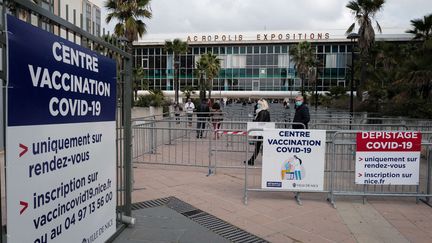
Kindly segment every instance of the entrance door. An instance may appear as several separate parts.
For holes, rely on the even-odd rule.
[[[259,80],[253,80],[252,83],[252,91],[259,91],[260,85],[260,84]]]

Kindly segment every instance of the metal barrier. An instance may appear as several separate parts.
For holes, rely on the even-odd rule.
[[[220,127],[213,127],[210,121],[206,121],[206,125],[202,139],[196,137],[198,130],[196,126],[198,121],[194,119],[190,127],[187,118],[181,117],[177,120],[172,117],[161,120],[139,120],[140,123],[135,123],[133,127],[134,163],[140,163],[208,167],[208,175],[215,174],[218,169],[223,168],[245,169],[245,203],[247,203],[248,191],[281,191],[279,190],[261,190],[260,158],[256,160],[257,166],[249,166],[242,163],[248,159],[255,146],[255,142],[262,141],[262,138],[248,136],[249,132],[261,131],[258,129],[247,131],[247,121],[232,121],[225,119],[220,123]],[[421,170],[423,174],[420,187],[406,186],[366,186],[354,184],[354,162],[356,152],[354,135],[361,130],[340,130],[349,126],[371,130],[385,131],[389,129],[406,131],[408,126],[401,124],[352,124],[325,123],[321,124],[312,124],[311,127],[323,130],[328,129],[326,133],[327,140],[326,145],[324,180],[324,190],[320,193],[326,193],[329,201],[334,203],[334,197],[344,195],[358,195],[365,196],[372,195],[385,196],[394,195],[413,196],[418,198],[423,197],[428,201],[430,194],[431,186],[431,160],[429,150],[432,143],[432,132],[423,132],[423,145],[426,149],[422,154],[428,161],[426,166],[423,158]],[[293,123],[275,122],[276,128],[291,128]],[[295,193],[294,198],[301,204],[299,191]]]
[[[209,163],[209,154],[208,147],[211,142],[211,130],[208,125],[208,121],[203,121],[207,126],[203,129],[196,129],[198,121],[194,120],[189,127],[189,120],[185,119],[178,120],[171,118],[166,119],[157,121],[153,120],[140,120],[140,123],[132,125],[133,141],[133,163],[140,163],[153,164],[176,165],[189,166],[208,167]],[[202,138],[198,137],[198,133],[202,133]]]
[[[329,200],[334,206],[335,200],[335,196],[362,196],[364,201],[367,196],[387,196],[410,197],[416,197],[417,202],[422,197],[428,198],[432,196],[430,189],[431,165],[430,151],[432,148],[432,144],[431,140],[432,132],[422,132],[422,147],[424,150],[423,154],[424,158],[420,163],[420,178],[419,185],[415,186],[401,185],[361,185],[355,184],[355,164],[356,142],[356,135],[358,131],[340,131],[333,134],[332,145],[331,168],[331,187]]]
[[[423,132],[421,160],[419,172],[420,172],[420,182],[418,186],[396,185],[359,185],[355,184],[355,176],[356,134],[362,131],[339,131],[332,133],[327,132],[327,136],[332,135],[332,139],[326,142],[325,168],[324,171],[324,190],[317,192],[307,192],[310,193],[327,193],[327,199],[335,208],[335,196],[360,196],[365,200],[367,196],[386,196],[409,197],[415,197],[417,201],[421,199],[429,204],[430,200],[432,187],[432,152],[432,132]],[[301,205],[300,194],[303,191],[281,190],[261,189],[261,166],[252,166],[243,165],[245,170],[244,189],[244,204],[248,203],[248,191],[275,192],[293,192],[295,200]],[[262,141],[261,139],[248,137],[247,143],[252,142]],[[248,156],[248,151],[246,151],[244,157],[247,162]],[[247,132],[258,131],[263,131],[259,129],[254,129]],[[250,169],[254,169],[251,174]]]

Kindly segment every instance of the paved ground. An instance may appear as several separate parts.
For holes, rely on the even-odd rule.
[[[136,164],[133,200],[137,202],[170,196],[174,196],[198,208],[271,242],[428,242],[432,242],[432,208],[422,203],[416,204],[414,199],[386,198],[369,199],[365,205],[358,198],[336,199],[336,210],[326,202],[324,194],[302,194],[303,206],[299,206],[293,198],[293,194],[284,192],[250,192],[248,205],[243,205],[243,170],[233,169],[218,170],[217,175],[206,177],[207,170],[203,168]]]
[[[204,227],[192,221],[168,207],[162,206],[159,207],[143,209],[133,211],[133,215],[137,221],[136,225],[123,231],[119,237],[117,237],[114,243],[141,243],[146,242],[150,243],[165,242],[207,242],[228,243],[229,241],[218,235],[210,231]]]

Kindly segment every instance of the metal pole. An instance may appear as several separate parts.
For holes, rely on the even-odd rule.
[[[315,111],[317,111],[318,97],[317,83],[318,81],[318,67],[316,67],[315,70]]]
[[[125,199],[124,212],[126,216],[132,216],[132,182],[132,176],[133,172],[132,163],[132,156],[131,152],[132,146],[131,121],[131,101],[132,89],[131,85],[132,73],[132,57],[130,54],[125,60],[125,69],[124,92],[123,96],[124,128],[124,156],[125,184]]]
[[[6,43],[2,40],[6,40],[6,34],[5,30],[6,28],[4,18],[1,25],[1,43],[2,54],[1,59],[2,57],[2,62],[0,76],[2,80],[2,103],[3,109],[1,115],[1,122],[2,126],[0,129],[2,129],[1,148],[5,150],[6,136],[6,124],[5,126],[6,118],[7,102],[6,97],[8,80],[7,79],[7,73],[8,69],[7,56]],[[2,223],[0,226],[0,242],[6,242],[6,233]],[[2,16],[5,16],[6,12],[6,6],[3,0],[1,4],[2,8]],[[2,200],[0,200],[0,219],[3,219],[3,209]],[[6,160],[6,153],[9,151],[4,150],[3,159],[4,164]],[[0,173],[0,185],[3,180]],[[0,189],[0,198],[4,197]]]
[[[178,61],[175,54],[174,56],[174,75],[174,80],[175,96],[175,100],[176,104],[179,104],[179,59]]]
[[[351,70],[350,95],[350,124],[352,123],[353,113],[353,91],[354,85],[353,87],[354,79],[354,39],[352,39],[351,42]],[[350,128],[351,130],[351,127]]]

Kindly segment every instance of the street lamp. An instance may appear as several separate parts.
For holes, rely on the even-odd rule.
[[[350,124],[352,123],[353,115],[353,98],[354,80],[354,45],[357,39],[360,37],[358,33],[350,33],[347,37],[351,42],[351,65],[350,69],[351,73],[350,88]],[[350,128],[351,130],[351,125]]]
[[[174,82],[175,100],[176,104],[179,104],[179,69],[180,61],[178,60],[174,60]]]

